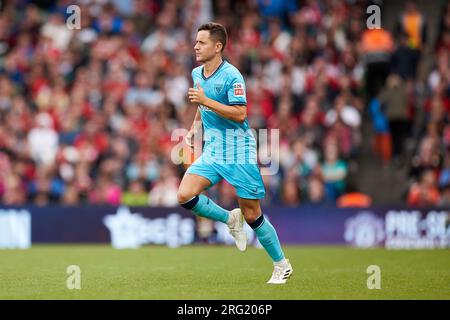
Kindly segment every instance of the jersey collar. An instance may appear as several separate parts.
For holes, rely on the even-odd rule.
[[[214,76],[225,63],[226,61],[224,58],[222,62],[213,73],[209,77],[205,77],[204,74],[204,67],[202,67],[201,72],[202,78],[205,80],[207,80]]]

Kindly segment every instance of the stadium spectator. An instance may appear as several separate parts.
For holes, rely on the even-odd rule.
[[[75,184],[67,184],[65,187],[64,193],[61,200],[61,204],[63,205],[70,206],[74,206],[79,205],[81,200],[80,198],[80,194]]]
[[[442,208],[446,208],[450,207],[450,185],[447,185],[443,188],[442,188],[440,192],[441,192],[440,201],[439,199],[438,207]]]
[[[443,168],[440,173],[438,179],[438,184],[441,194],[440,203],[439,201],[439,206],[445,208],[450,206],[450,149],[448,146],[447,149],[444,160],[444,164]]]
[[[440,196],[439,190],[436,186],[436,181],[435,174],[432,170],[428,169],[423,171],[420,178],[420,181],[415,183],[411,186],[407,197],[407,201],[408,205],[416,207],[430,207],[435,206],[439,204]]]
[[[161,174],[159,180],[155,183],[153,187],[150,191],[148,201],[150,206],[155,207],[159,206],[168,207],[173,207],[178,206],[177,193],[178,188],[179,180],[174,174],[173,170],[168,164],[161,169]]]
[[[31,158],[38,163],[42,163],[44,166],[53,164],[55,160],[56,154],[58,150],[58,137],[57,133],[53,128],[53,121],[51,117],[48,113],[41,113],[36,116],[35,123],[35,127],[31,129],[28,135],[28,141],[30,152]]]
[[[3,181],[3,188],[4,188],[2,201],[5,205],[9,205],[11,206],[23,204],[27,200],[26,197],[25,186],[21,182],[20,176],[13,173],[11,173],[6,175]]]
[[[430,73],[428,77],[428,84],[431,90],[435,93],[442,97],[443,99],[448,98],[448,91],[446,91],[448,86],[448,82],[450,78],[450,70],[449,59],[450,51],[440,51],[437,55],[437,62],[435,67]],[[447,99],[446,104],[447,109],[449,103]]]
[[[321,178],[317,175],[311,175],[308,180],[306,200],[305,200],[304,204],[312,206],[329,205],[334,203],[328,200],[325,193],[325,187],[324,183]]]
[[[411,48],[408,42],[408,34],[402,32],[399,36],[399,42],[395,50],[392,55],[390,62],[390,72],[399,75],[405,80],[415,79],[415,68],[410,67],[417,63],[417,52]]]
[[[131,182],[129,186],[122,195],[121,203],[130,206],[146,206],[148,203],[148,192],[145,191],[144,184],[139,180],[135,180]]]
[[[424,171],[431,169],[436,173],[438,172],[442,164],[442,157],[439,148],[439,142],[438,137],[434,136],[425,136],[421,141],[418,152],[411,160],[411,164],[409,172],[409,177],[418,180]]]
[[[416,4],[412,1],[408,1],[405,5],[405,10],[400,15],[397,27],[397,33],[399,34],[403,33],[407,35],[407,42],[408,46],[412,49],[413,56],[412,57],[411,72],[414,78],[415,78],[417,71],[417,67],[420,59],[421,51],[427,42],[427,33],[426,31],[427,27],[424,15],[419,11]]]
[[[390,161],[392,154],[392,142],[391,137],[389,131],[389,127],[388,122],[385,115],[384,109],[381,104],[378,98],[374,97],[369,103],[369,111],[372,118],[375,135],[375,140],[373,143],[373,148],[375,153],[379,155],[385,168]]]
[[[336,142],[330,141],[325,145],[324,156],[324,161],[321,166],[321,169],[325,185],[326,194],[327,198],[333,201],[345,191],[345,179],[347,175],[348,170],[347,165],[344,161],[339,158],[339,151],[338,146]]]
[[[364,208],[372,206],[372,200],[370,196],[362,192],[356,187],[355,182],[347,184],[346,192],[337,199],[336,203],[337,207],[342,208]]]
[[[391,134],[393,150],[392,154],[398,161],[403,152],[404,142],[410,130],[410,124],[408,110],[408,98],[406,84],[398,74],[390,74],[387,79],[386,84],[379,94],[378,98],[383,106],[389,123],[389,129]]]
[[[295,180],[291,179],[288,179],[283,182],[282,187],[282,198],[283,204],[289,207],[298,207],[300,203],[300,192],[299,187]]]
[[[96,204],[105,204],[116,205],[120,204],[121,200],[121,194],[122,192],[120,186],[113,182],[112,177],[106,174],[101,174],[97,179],[92,190],[89,193],[89,202]]]
[[[450,48],[450,4],[447,2],[442,9],[441,12],[442,15],[440,21],[438,28],[438,35],[435,48],[436,54],[438,55],[442,52],[449,52]]]
[[[369,101],[375,96],[376,96],[383,85],[388,74],[391,58],[391,54],[393,50],[393,40],[390,32],[382,28],[376,28],[372,29],[367,29],[362,33],[361,40],[361,46],[364,57],[364,62],[366,66],[366,91],[368,96],[367,101]]]

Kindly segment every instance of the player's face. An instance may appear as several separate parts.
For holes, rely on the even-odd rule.
[[[210,37],[210,31],[202,30],[197,33],[196,42],[194,48],[196,57],[196,61],[203,63],[210,60],[218,53],[220,53],[221,48],[221,44],[218,42],[214,42]]]

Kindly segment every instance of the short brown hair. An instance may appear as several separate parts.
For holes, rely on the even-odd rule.
[[[205,30],[210,32],[210,36],[213,41],[216,41],[222,43],[222,49],[221,51],[223,52],[227,42],[227,38],[228,38],[226,30],[224,26],[218,23],[210,22],[205,24],[204,24],[199,27],[198,30],[199,31]]]

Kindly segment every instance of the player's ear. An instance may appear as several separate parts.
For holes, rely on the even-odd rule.
[[[217,42],[216,45],[216,53],[220,53],[222,50],[223,44],[221,42]]]

